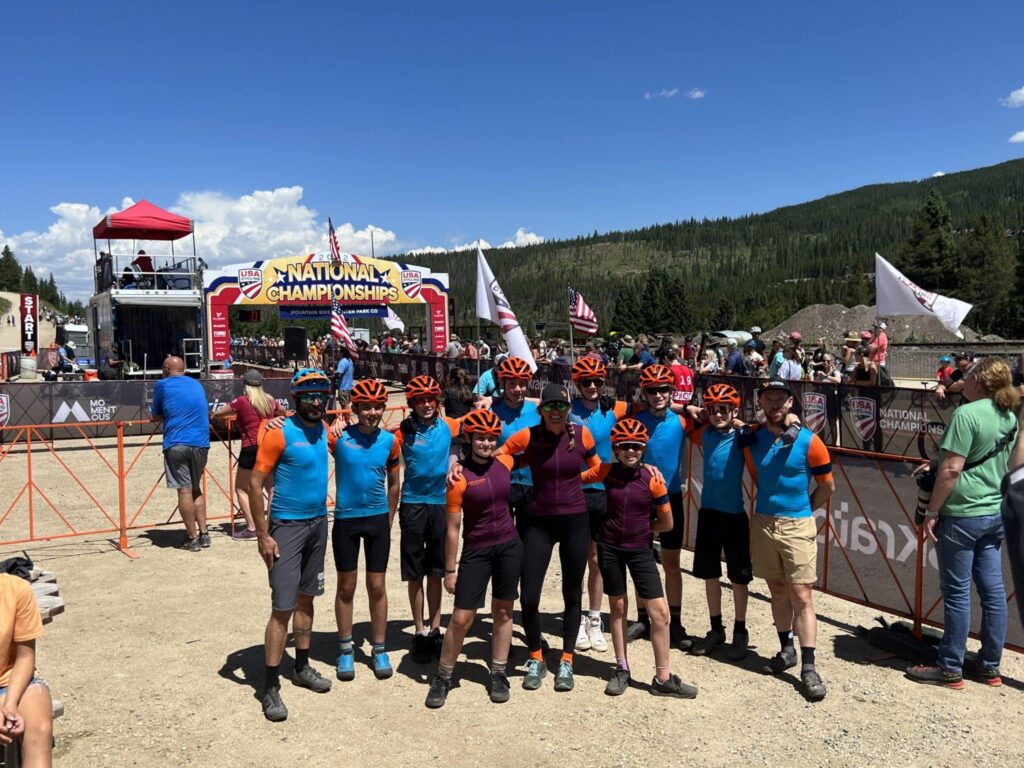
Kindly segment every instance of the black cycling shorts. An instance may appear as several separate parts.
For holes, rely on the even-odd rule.
[[[427,576],[440,578],[444,575],[446,531],[447,521],[445,506],[441,504],[403,503],[400,506],[398,513],[401,533],[400,540],[401,575],[402,581],[417,581]]]
[[[604,593],[611,597],[620,597],[627,593],[626,575],[627,569],[635,587],[637,596],[645,600],[660,598],[664,596],[661,578],[652,549],[626,549],[598,541],[597,547],[599,568],[602,576]]]
[[[291,611],[296,608],[299,593],[316,597],[324,593],[324,569],[327,533],[327,517],[323,515],[315,518],[302,520],[269,520],[269,534],[276,542],[280,555],[268,573],[272,599],[272,608],[276,611]]]
[[[464,549],[460,558],[454,600],[455,609],[476,610],[484,606],[488,581],[490,581],[492,598],[496,600],[513,601],[518,597],[518,588],[523,558],[523,543],[517,538],[512,541],[497,545],[476,549]]]
[[[336,570],[340,572],[349,572],[358,570],[360,543],[362,543],[365,557],[365,570],[369,573],[386,573],[389,558],[391,537],[388,519],[389,515],[385,513],[370,516],[350,518],[336,518],[332,532],[332,541]]]
[[[584,498],[589,519],[590,531],[590,535],[593,540],[597,540],[607,515],[607,498],[605,489],[584,489]]]
[[[685,520],[683,493],[669,493],[669,498],[673,519],[673,528],[669,531],[660,533],[660,541],[663,550],[681,550],[684,538]]]
[[[509,505],[509,510],[514,522],[520,539],[524,541],[529,515],[529,509],[533,496],[533,486],[513,483],[510,490]]]
[[[699,512],[693,564],[693,576],[703,579],[718,579],[722,576],[721,559],[724,550],[728,577],[733,584],[748,585],[753,579],[751,559],[749,519],[745,513],[731,514],[708,508],[701,508]]]
[[[237,465],[237,469],[250,470],[254,468],[259,446],[253,445],[252,446],[242,447],[238,455]]]

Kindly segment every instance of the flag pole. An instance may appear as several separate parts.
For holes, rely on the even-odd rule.
[[[481,365],[479,343],[482,339],[481,334],[480,318],[478,315],[476,319],[477,351],[476,366],[477,382],[479,382]]]
[[[569,332],[570,340],[569,338],[570,348],[570,358],[573,364],[575,364],[575,353],[573,335],[573,326],[570,320],[569,328]]]

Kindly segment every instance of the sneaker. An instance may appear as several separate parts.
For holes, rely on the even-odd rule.
[[[239,541],[248,540],[254,540],[257,538],[257,534],[255,530],[242,529],[236,531],[232,534],[232,538]]]
[[[211,542],[210,537],[208,532],[200,532],[198,538],[199,544],[201,548],[211,548]]]
[[[698,691],[696,687],[682,682],[680,678],[673,674],[665,682],[659,682],[655,676],[651,684],[652,692],[656,695],[674,696],[680,698],[691,699],[696,698]]]
[[[811,701],[820,701],[824,699],[827,692],[826,686],[814,667],[803,668],[801,675],[801,680],[806,698]]]
[[[280,688],[277,686],[266,689],[262,695],[261,700],[263,712],[267,720],[274,722],[284,721],[287,717],[288,711],[281,698],[280,693]]]
[[[788,647],[783,651],[781,651],[769,660],[769,662],[762,667],[763,674],[778,675],[786,670],[796,666],[797,662],[796,652],[794,647]]]
[[[179,547],[180,548],[190,552],[197,552],[201,550],[200,539],[198,536],[195,538],[190,538],[186,537],[183,542]]]
[[[963,676],[967,677],[977,682],[980,682],[993,687],[997,687],[1002,685],[999,667],[986,667],[976,658],[965,660],[963,667]]]
[[[451,688],[451,678],[447,679],[438,674],[433,677],[425,702],[428,708],[436,709],[444,706],[448,694]]]
[[[567,692],[573,690],[574,686],[574,680],[573,669],[571,663],[564,660],[560,662],[558,671],[555,678],[554,689],[557,692]]]
[[[490,689],[489,693],[490,699],[493,703],[504,703],[508,701],[510,697],[510,685],[507,675],[503,672],[492,672],[490,676]]]
[[[926,684],[937,685],[955,689],[962,689],[965,685],[961,673],[950,672],[937,665],[920,665],[906,668],[906,676],[913,681]]]
[[[588,619],[589,626],[588,630],[591,649],[600,653],[606,652],[608,647],[603,630],[603,623],[602,619],[600,616],[594,617]]]
[[[650,640],[650,625],[639,621],[629,623],[626,634],[626,638],[627,642],[633,642],[642,639]]]
[[[393,673],[393,669],[387,652],[372,652],[372,664],[375,676],[379,680],[387,679],[391,677]]]
[[[430,662],[431,658],[431,654],[430,641],[428,635],[418,634],[414,634],[412,641],[412,647],[411,654],[413,662],[419,664],[426,664]]]
[[[547,670],[543,660],[539,660],[531,657],[527,662],[526,669],[526,674],[523,680],[523,688],[527,690],[537,690],[541,685],[542,681],[547,674]]]
[[[745,632],[740,633],[734,633],[732,644],[727,654],[727,659],[734,661],[740,661],[745,659],[748,654],[749,634]]]
[[[719,646],[724,644],[726,640],[726,635],[723,631],[712,629],[706,633],[704,637],[693,644],[692,653],[699,656],[709,655]]]
[[[575,644],[575,650],[580,651],[585,651],[590,650],[592,645],[589,633],[589,621],[587,616],[582,616],[580,622],[577,637]]]
[[[629,671],[617,667],[606,685],[605,694],[611,696],[618,696],[623,694],[629,687],[631,676]]]
[[[307,664],[302,670],[293,673],[292,680],[296,686],[306,688],[318,693],[325,693],[331,690],[332,683],[311,666]]]
[[[354,653],[349,652],[340,654],[337,660],[337,666],[336,671],[338,680],[349,681],[353,680],[355,676],[354,663]]]
[[[674,624],[670,623],[670,645],[677,648],[682,651],[687,652],[692,650],[694,643],[692,638],[688,636],[684,627],[680,624]]]

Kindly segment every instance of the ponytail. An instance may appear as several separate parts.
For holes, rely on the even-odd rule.
[[[573,423],[567,420],[565,424],[565,428],[568,440],[567,446],[567,450],[571,452],[575,450],[575,431]]]
[[[997,408],[1006,411],[1015,411],[1019,405],[1021,400],[1020,394],[1017,388],[1011,385],[1000,387],[993,395],[993,400]]]

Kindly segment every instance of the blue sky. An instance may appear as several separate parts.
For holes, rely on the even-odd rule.
[[[459,244],[482,238],[493,244],[533,237],[558,238],[686,218],[762,211],[869,183],[911,179],[1002,162],[1023,155],[1024,109],[1024,84],[1024,3],[885,2],[835,3],[609,3],[589,2],[319,4],[315,3],[18,3],[6,9],[0,80],[0,241],[13,242],[22,260],[69,275],[71,293],[85,290],[92,247],[79,237],[104,212],[141,198],[193,215],[216,262],[316,245],[330,211],[337,226],[351,224],[349,247],[359,250],[372,224],[385,251]]]

